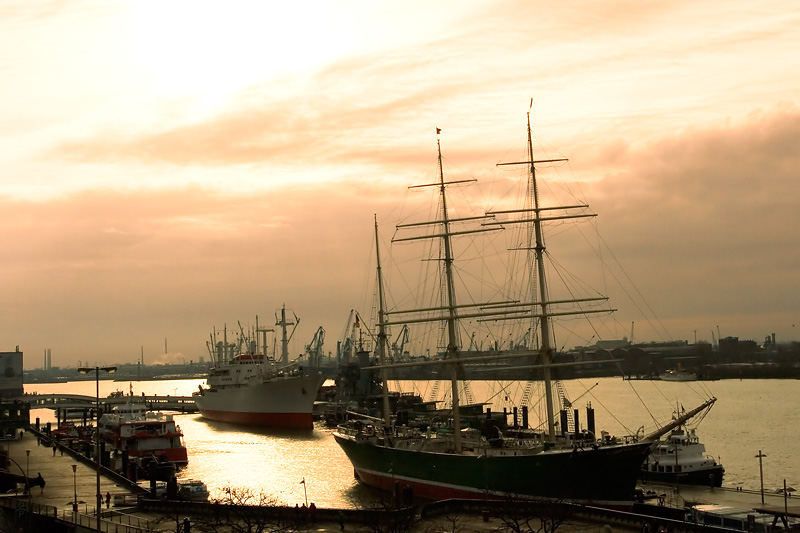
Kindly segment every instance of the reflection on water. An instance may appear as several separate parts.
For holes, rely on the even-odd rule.
[[[597,426],[618,435],[633,433],[642,425],[649,429],[668,420],[676,407],[682,404],[688,411],[713,393],[719,401],[698,427],[698,435],[710,454],[719,458],[726,469],[724,485],[756,489],[759,485],[758,460],[753,458],[760,448],[768,456],[764,461],[764,484],[767,491],[780,487],[784,478],[793,486],[800,484],[800,462],[794,454],[795,444],[800,441],[800,413],[790,399],[798,397],[800,380],[724,380],[712,382],[672,383],[653,381],[627,382],[617,378],[564,381],[569,398],[579,398],[574,407],[582,409],[589,400],[596,410]],[[217,496],[224,487],[246,487],[284,504],[302,503],[305,499],[303,480],[310,500],[321,506],[358,507],[377,503],[381,496],[355,482],[351,465],[332,437],[332,430],[319,425],[313,430],[268,430],[206,420],[197,414],[176,414],[175,418],[185,434],[190,463],[179,477],[202,479]],[[116,390],[153,395],[190,395],[203,380],[124,382],[100,381],[100,395],[105,396]],[[470,382],[470,393],[476,401],[490,399],[493,411],[500,411],[524,394],[525,382]],[[25,385],[25,392],[95,394],[95,381]],[[430,382],[402,382],[403,390],[422,392],[433,389]],[[36,410],[31,413],[43,422],[56,420],[51,410]]]

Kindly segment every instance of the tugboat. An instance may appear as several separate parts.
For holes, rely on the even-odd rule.
[[[677,483],[683,484],[704,485],[715,487],[721,487],[724,472],[724,468],[713,457],[706,455],[704,445],[699,441],[694,428],[689,429],[683,426],[671,430],[668,438],[654,447],[651,453],[642,466],[641,479],[646,482]]]

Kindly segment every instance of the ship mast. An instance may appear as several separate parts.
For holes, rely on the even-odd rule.
[[[524,164],[529,166],[527,196],[530,208],[498,211],[488,211],[486,215],[513,214],[533,214],[532,218],[524,217],[515,219],[490,222],[483,225],[506,225],[520,223],[533,227],[533,236],[529,230],[527,246],[519,249],[533,251],[536,264],[536,276],[538,280],[539,302],[530,302],[530,312],[522,314],[508,314],[507,319],[538,318],[540,322],[541,343],[539,351],[545,391],[548,431],[549,438],[555,441],[555,415],[553,402],[551,369],[553,360],[552,316],[585,315],[590,313],[613,312],[615,309],[578,309],[574,311],[553,311],[550,306],[570,303],[577,304],[594,300],[604,300],[608,298],[592,298],[561,300],[549,300],[544,259],[546,249],[543,233],[543,222],[576,218],[595,217],[594,213],[583,213],[546,216],[544,213],[557,210],[585,209],[587,205],[572,205],[552,207],[544,207],[540,206],[535,163],[545,163],[567,161],[566,158],[534,160],[531,121],[530,117],[533,100],[527,113],[527,142],[528,160],[498,164],[498,166]],[[531,279],[535,275],[531,271]]]
[[[444,179],[440,141],[437,135],[437,143],[440,191],[442,204],[442,215],[445,277],[447,296],[447,326],[448,334],[447,357],[451,362],[451,380],[452,412],[454,428],[454,446],[456,454],[461,452],[461,428],[458,389],[458,352],[456,332],[456,325],[457,319],[455,294],[452,271],[453,258],[452,253],[450,227],[446,198],[446,188]],[[437,134],[441,131],[437,127]]]
[[[457,337],[457,321],[459,317],[458,311],[459,307],[474,307],[478,305],[458,306],[456,302],[453,273],[453,257],[451,241],[452,236],[494,231],[501,228],[483,228],[453,232],[450,224],[457,222],[483,220],[490,217],[480,216],[451,219],[448,212],[446,194],[446,185],[472,182],[476,179],[444,181],[440,141],[438,136],[442,130],[437,127],[437,157],[439,174],[437,182],[420,185],[415,185],[408,188],[436,187],[440,190],[441,200],[441,220],[398,225],[396,229],[409,228],[417,228],[434,225],[442,228],[441,233],[427,234],[401,238],[393,238],[392,242],[399,242],[424,239],[442,239],[446,294],[446,302],[439,307],[387,312],[383,315],[429,312],[436,312],[436,316],[418,319],[403,319],[399,321],[388,320],[382,323],[383,326],[404,323],[444,321],[447,325],[447,353],[445,361],[452,366],[451,387],[454,435],[454,447],[457,454],[461,452],[461,425],[458,392],[458,377],[460,372],[459,351]]]
[[[535,164],[533,153],[532,134],[529,109],[527,113],[527,130],[528,152],[530,164],[530,170],[528,184],[528,193],[532,197],[534,218],[533,222],[535,237],[535,253],[539,286],[541,313],[540,323],[541,327],[541,345],[540,349],[543,371],[548,427],[548,433],[551,440],[555,440],[555,430],[551,373],[552,353],[550,323],[548,311],[547,285],[543,258],[545,249],[542,229]]]
[[[295,332],[296,328],[299,323],[299,319],[295,313],[294,317],[294,321],[288,320],[287,322],[285,304],[283,304],[281,310],[281,318],[276,320],[275,326],[281,326],[281,355],[280,362],[283,364],[288,364],[288,345]],[[295,326],[292,330],[291,334],[287,334],[287,326]]]
[[[386,377],[387,371],[385,367],[386,347],[387,338],[385,320],[385,305],[379,243],[377,217],[375,214],[374,224],[377,266],[378,304],[378,355],[380,367],[380,376],[382,387],[382,406],[383,420],[386,427],[390,426],[390,410],[388,396],[388,382]]]

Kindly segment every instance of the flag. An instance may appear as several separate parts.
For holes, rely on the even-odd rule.
[[[300,483],[301,484],[305,484],[305,482],[304,478],[303,478]]]
[[[436,128],[436,133],[437,135],[441,133],[441,129],[437,127]]]

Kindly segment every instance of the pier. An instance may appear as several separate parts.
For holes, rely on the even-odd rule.
[[[144,405],[149,411],[172,411],[186,413],[197,413],[197,407],[193,396],[173,396],[169,395],[163,396],[155,395],[151,396],[143,395],[141,396],[124,396],[100,398],[99,402],[103,411],[107,411],[114,406],[131,403]],[[27,394],[16,399],[28,403],[31,409],[47,408],[55,410],[59,409],[66,410],[88,410],[96,408],[96,396],[73,394]]]

